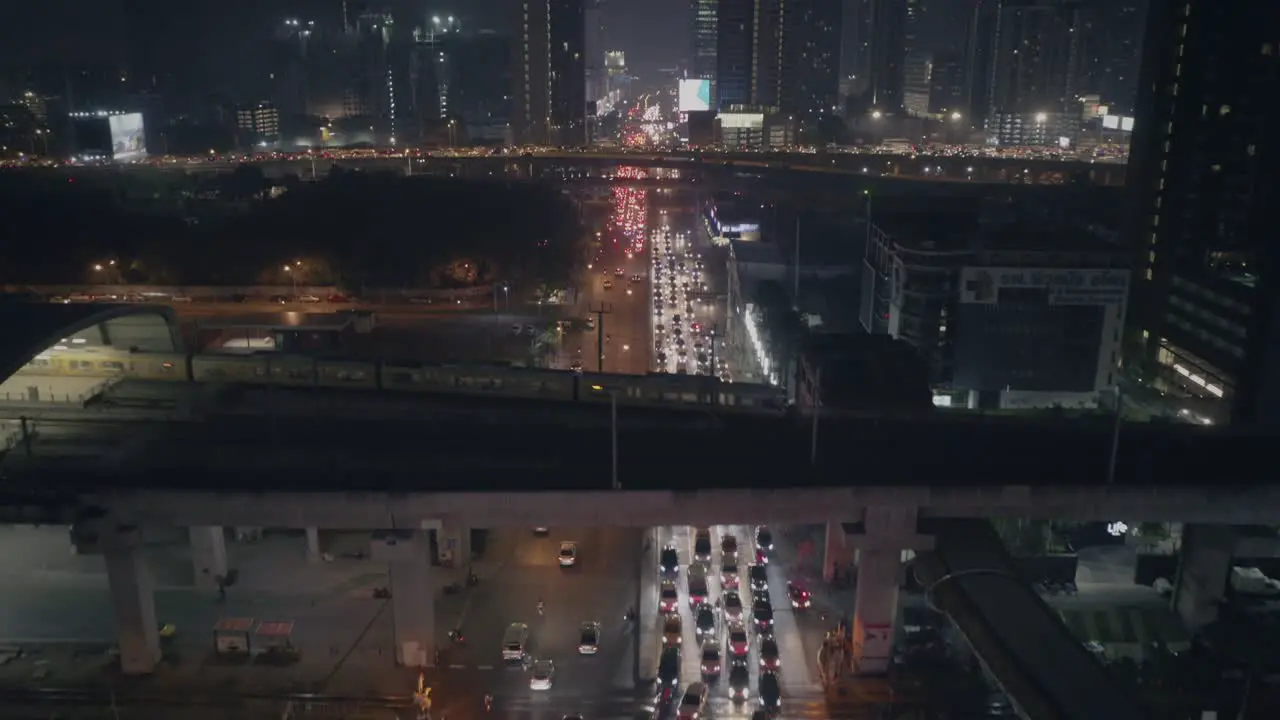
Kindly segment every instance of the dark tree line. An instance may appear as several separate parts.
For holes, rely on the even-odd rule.
[[[335,171],[315,184],[290,177],[279,183],[266,182],[254,167],[216,176],[189,177],[178,173],[151,174],[144,181],[103,170],[78,174],[30,173],[0,174],[0,279],[7,283],[48,284],[94,282],[123,282],[186,285],[288,283],[281,266],[303,258],[308,273],[298,280],[318,283],[336,281],[350,288],[477,284],[492,281],[559,284],[567,281],[579,257],[582,234],[572,202],[551,186]],[[469,268],[470,276],[447,271],[450,267]],[[285,190],[272,198],[273,184]]]

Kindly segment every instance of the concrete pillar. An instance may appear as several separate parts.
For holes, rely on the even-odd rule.
[[[661,632],[659,614],[660,579],[656,570],[660,554],[658,529],[649,529],[643,535],[643,544],[640,550],[637,611],[634,640],[636,644],[636,676],[638,684],[644,685],[655,680],[661,648]]]
[[[425,531],[388,531],[375,534],[371,546],[371,556],[376,561],[386,562],[389,571],[396,663],[406,667],[432,667],[435,659],[435,626],[434,589],[431,574],[430,541]]]
[[[826,524],[822,574],[823,580],[828,583],[834,580],[838,565],[846,558],[844,532],[842,523],[832,521]]]
[[[437,560],[443,565],[448,558],[452,563],[454,567],[464,568],[471,562],[471,527],[458,523],[449,523],[442,525],[437,534]]]
[[[307,558],[309,562],[315,563],[319,562],[323,559],[318,528],[313,527],[309,527],[305,529],[307,545]]]
[[[1193,634],[1218,618],[1219,606],[1225,597],[1236,540],[1234,529],[1224,525],[1187,524],[1183,529],[1182,546],[1172,601],[1173,606]]]
[[[892,659],[900,579],[901,551],[884,549],[861,549],[860,554],[855,599],[855,608],[852,631],[852,659],[855,671],[863,675],[881,674],[888,672]]]
[[[154,606],[153,581],[140,552],[141,540],[137,528],[126,527],[104,530],[102,536],[102,545],[106,564],[109,587],[116,623],[121,671],[127,675],[139,675],[151,673],[161,658],[158,624]]]
[[[197,588],[212,590],[218,588],[218,577],[226,578],[228,568],[224,532],[222,526],[197,526],[189,528],[189,532],[194,573],[194,583]]]

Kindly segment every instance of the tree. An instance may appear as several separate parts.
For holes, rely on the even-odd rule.
[[[260,166],[241,163],[229,175],[223,176],[222,191],[229,199],[238,200],[246,200],[261,199],[270,185]]]

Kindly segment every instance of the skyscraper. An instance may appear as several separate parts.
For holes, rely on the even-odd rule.
[[[903,108],[904,65],[906,48],[907,0],[871,0],[870,11],[870,61],[869,106],[884,112],[897,112]]]
[[[719,0],[717,7],[716,77],[716,99],[719,107],[724,108],[733,105],[748,105],[753,102],[756,58],[755,53],[756,0]]]
[[[1250,0],[1151,0],[1127,182],[1134,208],[1129,232],[1140,249],[1139,280],[1135,288],[1135,342],[1151,373],[1165,386],[1207,401],[1220,401],[1217,418],[1274,427],[1280,419],[1280,247],[1274,240],[1280,203],[1274,178],[1276,162],[1275,128],[1280,125],[1275,89],[1280,86],[1280,51],[1274,30],[1280,26],[1280,4]]]
[[[1082,6],[1077,87],[1079,95],[1096,94],[1112,115],[1133,116],[1141,51],[1142,31],[1146,15],[1147,0],[1090,0]]]
[[[602,0],[585,0],[584,17],[584,39],[586,98],[588,102],[595,102],[606,94],[606,88],[604,64],[604,34]]]
[[[843,13],[842,0],[805,0],[791,3],[797,9],[788,31],[794,34],[788,45],[792,58],[788,66],[789,76],[784,78],[785,98],[782,108],[799,116],[802,122],[811,122],[821,115],[837,113]]]
[[[584,0],[522,0],[517,24],[519,35],[514,47],[512,127],[515,140],[520,143],[580,146],[586,144],[586,77]]]
[[[379,140],[394,138],[397,121],[397,82],[404,83],[404,77],[397,78],[391,53],[391,40],[394,24],[391,14],[382,12],[365,12],[358,17],[354,26],[355,40],[355,56],[343,99],[345,117],[367,119]]]
[[[1045,145],[1058,143],[1060,137],[1074,138],[1078,131],[1080,115],[1076,101],[1075,82],[1077,73],[1080,7],[1076,0],[1002,0],[997,11],[989,108],[986,124],[988,135],[1003,144]]]
[[[691,0],[692,21],[691,64],[690,73],[692,77],[714,80],[717,72],[718,0]]]

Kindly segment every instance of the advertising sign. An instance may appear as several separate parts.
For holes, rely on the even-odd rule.
[[[128,162],[143,159],[146,154],[145,139],[143,125],[143,117],[139,112],[119,115],[112,115],[108,117],[108,121],[113,159],[117,161]]]
[[[1000,289],[1043,289],[1048,291],[1049,305],[1111,305],[1125,302],[1129,284],[1128,270],[1104,269],[1005,268],[994,267],[983,268],[963,268],[961,275],[961,303],[998,304]]]
[[[710,110],[710,79],[679,79],[678,90],[678,111],[683,112],[694,112]]]
[[[722,128],[731,129],[735,128],[744,129],[762,129],[764,124],[764,117],[763,113],[720,113],[719,116]]]

